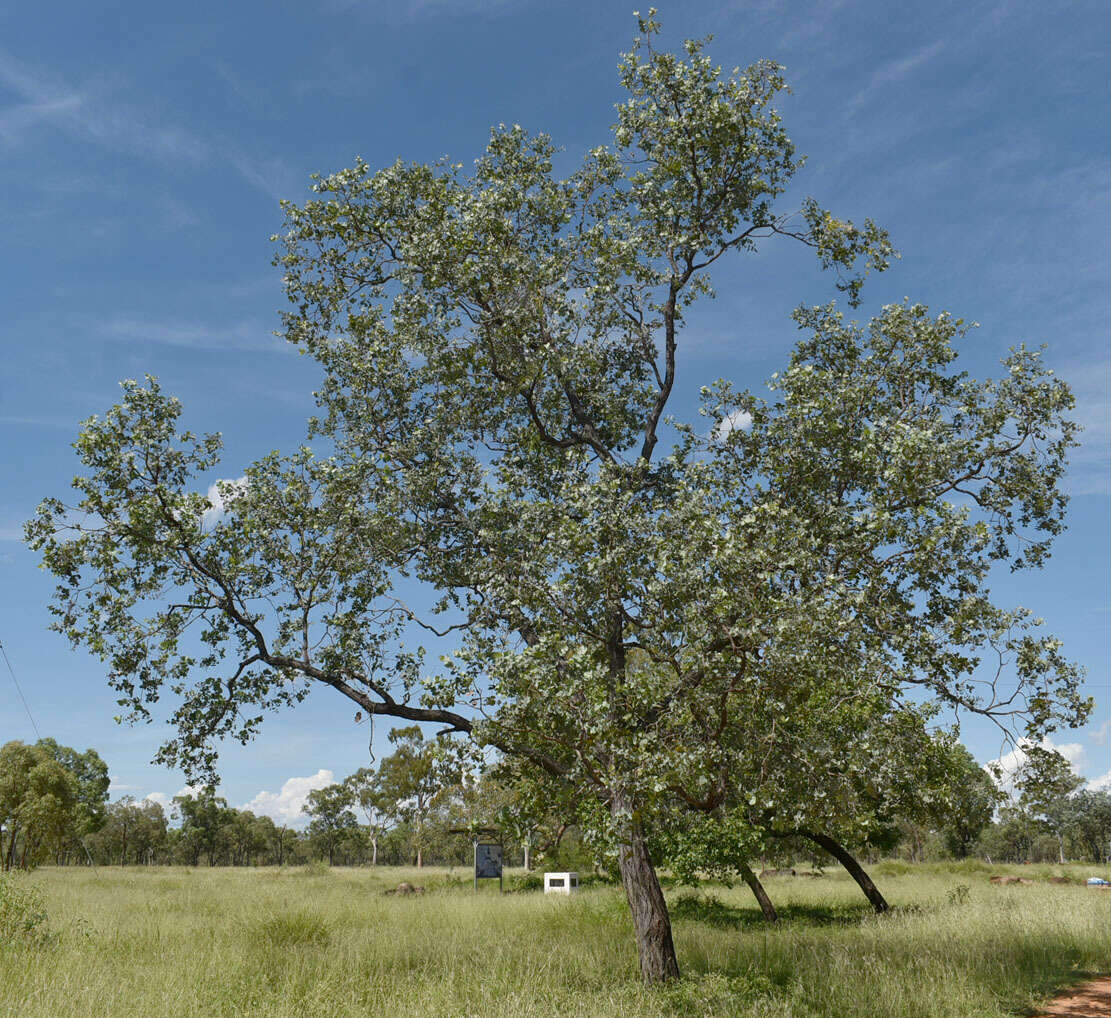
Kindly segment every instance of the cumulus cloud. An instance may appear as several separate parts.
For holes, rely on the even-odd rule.
[[[294,825],[304,821],[303,810],[309,792],[336,783],[333,771],[326,769],[319,769],[314,775],[301,777],[292,777],[283,784],[279,792],[261,791],[251,800],[238,807],[260,815],[268,816],[279,824]]]
[[[211,507],[203,513],[202,526],[207,529],[214,526],[226,515],[229,506],[239,494],[246,490],[248,483],[245,475],[235,479],[221,479],[210,486],[206,495]],[[221,493],[221,486],[225,489]]]
[[[713,437],[718,441],[723,441],[735,431],[746,431],[752,426],[753,420],[752,416],[749,412],[742,410],[736,410],[725,416],[714,428]]]
[[[181,788],[171,796],[165,793],[156,791],[149,794],[144,797],[144,801],[149,801],[159,804],[167,814],[173,811],[173,799],[179,797],[187,795],[195,796],[204,790],[204,786],[198,785],[186,785]]]
[[[1001,789],[1009,795],[1015,795],[1015,781],[1018,773],[1028,758],[1027,749],[1034,744],[1031,739],[1020,739],[1014,748],[986,766],[990,773],[998,767],[998,776],[996,780]],[[1087,762],[1086,755],[1083,745],[1079,743],[1068,743],[1056,744],[1050,738],[1042,739],[1041,746],[1047,749],[1056,751],[1069,763],[1073,771],[1078,774]]]
[[[1102,775],[1089,781],[1086,786],[1088,790],[1095,791],[1105,791],[1111,789],[1111,770]]]

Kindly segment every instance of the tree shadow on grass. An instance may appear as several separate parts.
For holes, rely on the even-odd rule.
[[[682,920],[706,923],[717,928],[741,930],[771,928],[758,908],[744,908],[727,905],[712,897],[687,894],[674,899],[668,907],[673,918]],[[788,905],[778,908],[779,926],[814,927],[847,926],[856,925],[875,914],[867,903],[847,905]]]

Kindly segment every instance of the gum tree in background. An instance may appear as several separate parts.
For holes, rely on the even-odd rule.
[[[62,845],[75,827],[84,821],[77,776],[63,765],[43,742],[28,746],[17,740],[0,746],[0,871],[31,868],[47,850]]]
[[[848,731],[931,704],[988,716],[1033,738],[1085,716],[1076,672],[1028,613],[994,604],[987,583],[992,565],[1040,566],[1061,526],[1066,500],[1057,487],[1073,437],[1070,391],[1024,348],[1009,355],[999,380],[975,381],[954,366],[961,322],[916,305],[890,306],[864,327],[844,320],[832,305],[797,311],[802,337],[769,402],[706,378],[700,418],[670,419],[690,305],[711,293],[709,274],[784,237],[811,247],[855,306],[866,269],[884,269],[892,250],[882,229],[842,221],[811,200],[786,208],[782,195],[801,164],[772,104],[785,82],[771,62],[723,77],[693,41],[681,57],[651,48],[658,27],[650,14],[619,70],[625,90],[610,145],[592,149],[568,178],[553,174],[553,142],[517,127],[498,128],[470,174],[454,163],[351,168],[317,181],[314,201],[285,207],[286,336],[322,364],[321,416],[309,429],[319,448],[263,458],[222,491],[224,515],[213,524],[202,488],[218,461],[220,438],[179,431],[180,405],[150,384],[125,383],[122,403],[82,427],[76,507],[48,498],[27,530],[58,580],[57,628],[104,659],[130,719],[146,719],[160,696],[173,694],[175,734],[158,759],[211,777],[219,738],[252,739],[267,712],[297,704],[314,684],[327,685],[365,711],[467,734],[568,784],[587,833],[613,850],[630,906],[643,976],[651,984],[678,976],[669,917],[649,850],[653,830],[678,808],[711,814],[734,796],[773,817],[811,816],[816,806],[797,797],[822,775],[820,743],[808,779],[780,789],[765,778],[782,730],[817,733],[826,714]],[[456,648],[438,668],[426,668],[419,643],[430,628]],[[985,685],[973,680],[983,654],[1003,666]],[[431,614],[401,598],[417,584],[430,592]]]
[[[354,803],[354,794],[348,785],[337,783],[309,792],[303,812],[310,817],[309,832],[322,846],[328,858],[328,866],[334,865],[335,850],[341,841],[357,828],[357,819],[351,808]]]
[[[37,745],[47,752],[74,776],[77,783],[77,821],[72,830],[72,840],[77,842],[79,855],[84,856],[85,850],[81,846],[85,837],[101,828],[106,821],[109,790],[111,782],[107,765],[94,748],[81,753],[70,747],[58,744],[56,740],[48,737],[39,740]]]
[[[408,827],[414,864],[422,869],[427,826],[435,811],[460,780],[460,773],[454,754],[445,753],[437,741],[426,740],[419,726],[412,725],[392,730],[387,738],[395,750],[379,764],[377,784],[381,798],[393,820]]]
[[[372,767],[363,767],[345,779],[343,783],[350,791],[354,804],[357,804],[365,819],[365,830],[371,846],[371,864],[377,866],[380,840],[388,833],[395,821],[392,811],[393,805],[383,793],[378,771]]]

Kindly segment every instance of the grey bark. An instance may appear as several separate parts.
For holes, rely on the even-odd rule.
[[[746,863],[741,863],[739,869],[742,878],[755,896],[764,917],[770,923],[777,923],[779,918],[776,910],[760,880]]]
[[[618,852],[618,866],[632,916],[642,978],[646,985],[655,985],[678,979],[680,975],[672,934],[669,912],[649,852],[644,832],[639,821],[632,814],[626,799],[619,795],[614,797],[613,813],[622,831]]]
[[[881,914],[889,910],[890,906],[865,871],[851,854],[838,842],[826,835],[815,832],[801,830],[797,833],[816,843],[841,863],[858,884],[877,914]]]

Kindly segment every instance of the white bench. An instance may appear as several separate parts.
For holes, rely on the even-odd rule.
[[[579,876],[577,872],[550,872],[544,874],[544,894],[564,894],[569,895],[579,890]]]

